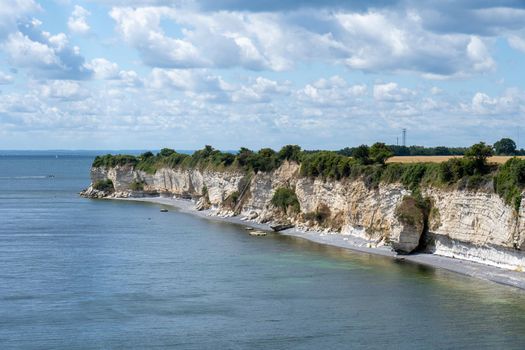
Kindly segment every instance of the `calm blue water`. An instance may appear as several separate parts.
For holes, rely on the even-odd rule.
[[[525,293],[506,287],[419,266],[319,245],[295,238],[276,235],[252,238],[241,227],[206,220],[173,211],[161,214],[157,205],[81,199],[76,193],[87,185],[91,157],[0,156],[0,349],[348,349],[521,349],[525,348]]]

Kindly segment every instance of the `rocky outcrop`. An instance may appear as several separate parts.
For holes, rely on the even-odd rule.
[[[247,175],[240,172],[220,172],[195,169],[169,169],[165,168],[161,169],[154,174],[149,174],[143,171],[133,169],[133,167],[125,165],[112,168],[91,168],[91,174],[92,184],[107,179],[112,180],[115,190],[114,197],[147,194],[145,195],[166,194],[190,198],[199,198],[206,194],[208,203],[206,205],[220,207],[226,199],[233,193],[239,191],[241,180]],[[134,184],[142,183],[142,190],[138,191],[134,190]]]
[[[382,184],[372,187],[360,180],[329,180],[299,176],[299,166],[292,162],[285,162],[277,169],[269,173],[248,174],[242,171],[219,171],[207,169],[162,168],[152,175],[128,166],[119,166],[112,168],[92,168],[91,173],[92,183],[109,179],[113,182],[114,192],[102,193],[91,187],[82,194],[93,198],[156,195],[167,195],[194,199],[198,210],[212,209],[217,215],[242,215],[248,220],[266,223],[293,225],[302,230],[313,230],[363,238],[372,246],[388,245],[400,253],[406,254],[419,250],[425,250],[437,254],[475,261],[512,269],[522,269],[525,263],[525,209],[521,208],[519,213],[504,203],[498,195],[487,190],[482,191],[453,190],[437,188],[422,188],[420,199],[424,198],[427,202],[424,206],[413,197],[411,191],[400,184]],[[299,211],[283,210],[272,205],[271,200],[275,191],[283,187],[294,190],[300,207]]]
[[[106,198],[112,195],[112,191],[103,191],[94,189],[93,186],[89,186],[88,188],[80,192],[80,195],[87,198],[94,198],[99,199]]]

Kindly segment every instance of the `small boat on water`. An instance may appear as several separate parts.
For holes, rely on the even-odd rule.
[[[160,212],[168,212],[168,209],[162,208],[164,209],[160,209]]]
[[[246,225],[245,230],[249,231],[253,231],[255,229],[252,227],[247,226]]]

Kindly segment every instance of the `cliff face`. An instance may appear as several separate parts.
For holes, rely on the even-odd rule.
[[[410,197],[411,192],[400,184],[381,184],[372,188],[359,180],[328,180],[299,177],[299,166],[292,162],[285,162],[282,166],[270,173],[247,174],[239,171],[217,171],[194,169],[160,169],[153,175],[134,169],[130,166],[118,166],[114,168],[91,168],[92,183],[108,179],[112,180],[115,190],[111,193],[96,191],[92,186],[83,194],[92,197],[123,197],[153,194],[192,198],[197,200],[197,209],[214,208],[218,215],[241,215],[259,222],[289,223],[306,230],[316,230],[363,238],[372,246],[389,245],[401,253],[409,253],[418,249],[442,255],[480,262],[511,269],[521,269],[525,263],[525,209],[521,208],[519,213],[503,202],[497,194],[491,193],[428,188],[421,190],[428,206],[423,208]],[[280,187],[293,188],[300,206],[300,212],[280,210],[270,203],[274,192]]]
[[[429,228],[433,241],[429,246],[430,250],[437,254],[465,259],[512,269],[521,269],[525,262],[525,213],[523,205],[518,213],[511,207],[505,204],[497,194],[480,192],[456,191],[440,191],[433,188],[425,192],[433,201],[434,209],[437,214],[429,217]]]
[[[113,182],[115,193],[110,194],[115,197],[127,197],[144,193],[157,194],[167,194],[182,197],[189,197],[194,198],[203,196],[206,191],[211,205],[220,207],[228,196],[235,192],[239,191],[240,186],[245,174],[234,172],[223,172],[203,171],[196,169],[161,169],[153,175],[138,170],[134,170],[132,166],[119,166],[112,168],[91,168],[91,175],[92,183],[109,179]],[[133,184],[141,184],[142,190],[133,190]]]

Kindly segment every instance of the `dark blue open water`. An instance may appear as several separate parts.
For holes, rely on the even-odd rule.
[[[300,239],[275,235],[252,238],[240,227],[206,220],[177,212],[159,213],[159,206],[140,203],[87,200],[78,197],[77,192],[87,185],[91,157],[0,156],[0,349],[387,349],[525,349],[525,292],[433,269],[311,243]]]

